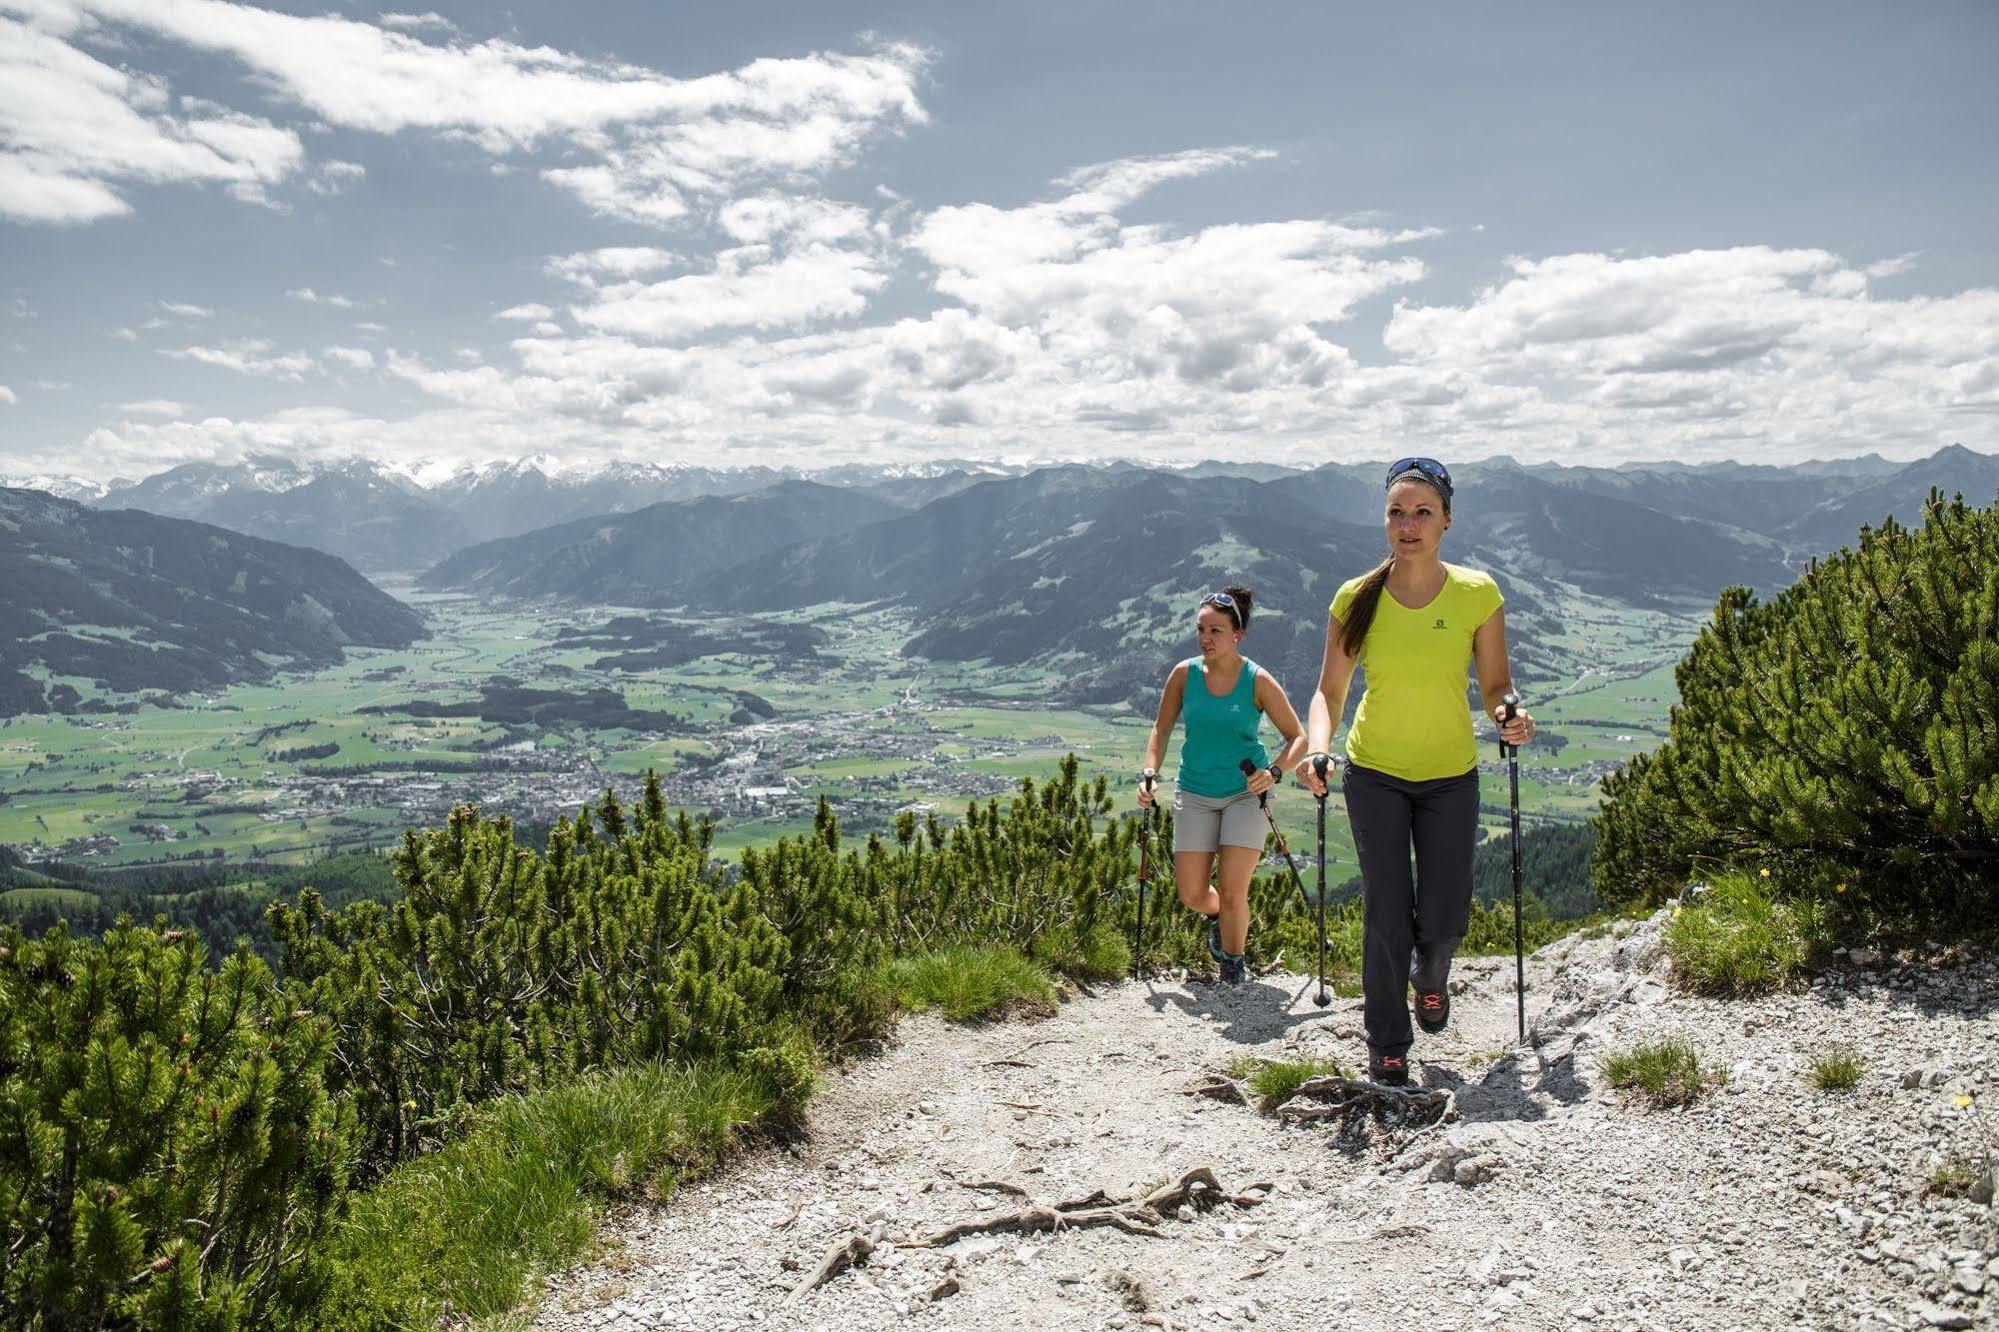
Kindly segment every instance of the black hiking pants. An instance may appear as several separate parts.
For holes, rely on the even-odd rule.
[[[1411,983],[1424,992],[1445,989],[1453,953],[1465,935],[1472,894],[1472,874],[1479,796],[1477,769],[1456,777],[1411,782],[1367,768],[1349,765],[1343,778],[1345,801],[1363,878],[1364,936],[1362,968],[1366,1037],[1373,1052],[1403,1056],[1414,1040],[1408,994]]]

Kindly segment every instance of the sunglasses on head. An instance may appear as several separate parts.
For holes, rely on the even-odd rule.
[[[1241,625],[1241,613],[1236,601],[1230,594],[1223,592],[1209,593],[1201,599],[1200,605],[1204,607],[1212,605],[1228,611],[1236,624]]]
[[[1387,484],[1392,486],[1397,479],[1411,472],[1415,472],[1435,483],[1447,492],[1453,487],[1449,471],[1440,461],[1425,457],[1406,457],[1391,464],[1387,474]]]

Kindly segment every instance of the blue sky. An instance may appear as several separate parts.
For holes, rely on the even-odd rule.
[[[966,457],[1328,460],[1412,451],[1575,460],[1921,454],[1952,441],[1999,449],[1999,144],[1999,9],[1989,5],[904,5],[260,6],[206,0],[0,0],[0,474],[141,475],[179,462],[267,452],[440,467],[533,454],[715,465]]]

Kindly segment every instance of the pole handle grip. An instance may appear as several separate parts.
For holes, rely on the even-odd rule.
[[[1156,769],[1146,768],[1139,773],[1141,787],[1149,792],[1157,787],[1158,781],[1158,774]]]
[[[1520,706],[1521,700],[1517,693],[1509,692],[1502,697],[1502,724],[1513,720]],[[1502,756],[1511,759],[1517,756],[1519,747],[1508,743],[1503,738],[1499,741]]]

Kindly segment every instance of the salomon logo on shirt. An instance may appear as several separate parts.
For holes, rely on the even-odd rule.
[[[1435,619],[1434,628],[1437,629],[1444,629],[1447,627],[1445,619],[1441,618]]]

